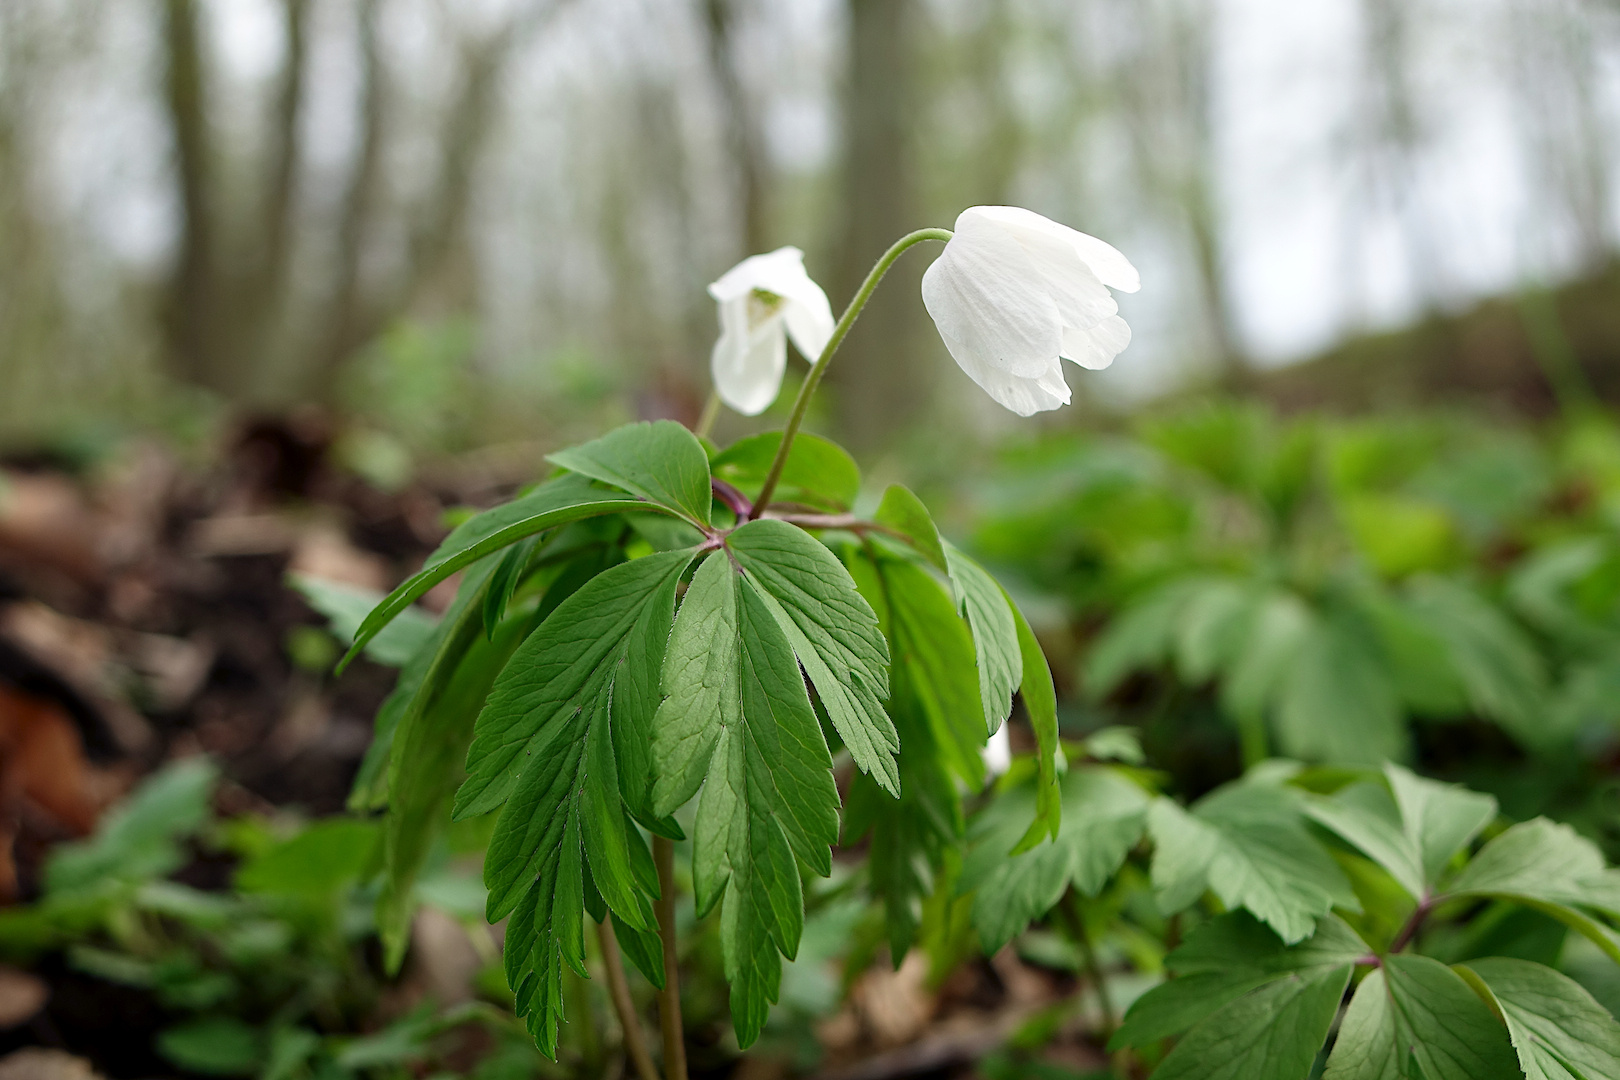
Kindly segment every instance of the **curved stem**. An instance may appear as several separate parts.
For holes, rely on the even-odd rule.
[[[779,481],[792,443],[803,420],[809,402],[820,382],[832,357],[886,272],[903,252],[918,243],[929,240],[949,241],[953,234],[947,229],[931,228],[915,231],[899,239],[879,258],[838,321],[830,338],[800,388],[781,441],[755,505],[751,518],[758,518],[767,506]]]
[[[653,852],[661,894],[655,904],[655,912],[662,944],[665,984],[659,995],[659,1012],[664,1048],[664,1070],[667,1080],[687,1080],[683,1025],[681,1015],[675,918],[674,844],[667,838],[655,836],[653,840]]]
[[[605,920],[597,925],[597,929],[611,1000],[622,1030],[624,1048],[634,1067],[639,1080],[661,1080],[647,1049],[623,967],[621,953],[609,921]]]
[[[717,391],[712,390],[708,398],[694,431],[699,436],[704,438],[708,437],[719,414],[722,402]]]

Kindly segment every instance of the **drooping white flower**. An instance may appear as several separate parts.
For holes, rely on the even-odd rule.
[[[1107,243],[1019,207],[979,206],[963,211],[942,254],[926,271],[921,288],[925,305],[956,363],[997,402],[1023,417],[1069,403],[1071,395],[1063,375],[1060,357],[1091,369],[1104,369],[1130,342],[1130,333],[1108,288],[1134,293],[1140,286],[1138,272],[1122,254]]]
[[[835,325],[826,293],[805,273],[802,250],[791,246],[747,258],[707,287],[710,295],[718,302],[721,334],[713,349],[711,361],[713,383],[722,401],[740,414],[756,415],[773,403],[781,387],[786,360],[785,338],[790,335],[799,352],[813,363],[829,341]]]

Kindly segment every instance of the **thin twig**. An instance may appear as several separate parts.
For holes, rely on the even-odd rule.
[[[647,1050],[640,1022],[630,992],[623,966],[621,953],[609,921],[604,919],[597,928],[612,1003],[621,1026],[625,1051],[632,1062],[640,1080],[662,1080]]]
[[[667,1080],[687,1080],[687,1072],[679,992],[679,980],[675,917],[674,849],[672,841],[656,835],[653,839],[653,852],[661,894],[654,905],[662,944],[665,984],[659,995],[659,1014],[664,1046],[664,1069]]]

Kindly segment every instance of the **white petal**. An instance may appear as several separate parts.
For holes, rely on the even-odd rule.
[[[981,363],[1027,379],[1039,376],[1057,356],[1061,346],[1061,316],[1026,249],[1005,230],[988,221],[970,218],[965,214],[958,219],[958,229],[940,257],[925,272],[922,285],[924,304],[942,335],[954,339]]]
[[[963,218],[972,215],[998,222],[1009,227],[1027,230],[1060,239],[1068,243],[1104,285],[1126,292],[1136,292],[1140,287],[1140,277],[1135,268],[1123,254],[1106,242],[1020,207],[996,206],[978,206],[964,211],[957,220],[959,229]]]
[[[806,276],[805,281],[814,291],[814,298],[787,296],[782,313],[788,333],[799,352],[812,363],[818,359],[832,335],[835,324],[825,293]]]
[[[1068,243],[1060,238],[1026,229],[1009,230],[1026,250],[1058,312],[1063,327],[1085,328],[1116,314],[1119,308],[1109,291]]]
[[[786,359],[786,344],[781,318],[774,317],[749,328],[749,295],[745,293],[719,305],[722,331],[711,355],[711,372],[716,392],[727,406],[744,415],[758,415],[773,402],[780,390]]]
[[[1053,410],[1069,403],[1072,395],[1063,378],[1060,363],[1054,360],[1050,368],[1033,378],[1020,377],[981,361],[975,352],[941,329],[941,336],[957,365],[995,401],[1016,414],[1027,417],[1037,412]]]
[[[1088,369],[1099,370],[1109,367],[1116,355],[1130,344],[1131,331],[1123,319],[1116,315],[1083,330],[1065,326],[1063,334],[1063,349],[1062,356]]]
[[[981,750],[981,755],[987,776],[994,777],[1006,772],[1011,763],[1011,752],[1007,726],[1003,725],[998,731],[990,736],[987,743]]]

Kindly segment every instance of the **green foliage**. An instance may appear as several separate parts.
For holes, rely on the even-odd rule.
[[[175,763],[151,777],[108,815],[92,838],[57,848],[47,864],[44,894],[34,903],[0,912],[0,951],[13,961],[58,952],[80,976],[149,993],[165,1020],[149,1037],[156,1053],[191,1074],[285,1080],[360,1080],[388,1069],[422,1070],[440,1062],[439,1035],[470,1023],[484,1027],[497,1044],[513,1042],[497,1012],[480,1003],[443,1014],[423,1009],[392,1022],[377,1023],[384,985],[366,958],[374,951],[376,927],[371,916],[382,855],[378,822],[339,817],[308,825],[249,817],[219,820],[212,808],[218,773],[201,759]],[[214,858],[236,860],[233,887],[204,893],[171,879],[201,848]]]
[[[1164,909],[1185,911],[1209,891],[1227,911],[1202,924],[1165,961],[1175,977],[1135,1001],[1110,1045],[1147,1047],[1185,1031],[1153,1076],[1305,1077],[1319,1058],[1352,978],[1357,986],[1326,1061],[1327,1078],[1494,1077],[1611,1075],[1620,1063],[1614,1052],[1620,1025],[1575,982],[1542,964],[1510,957],[1476,957],[1453,967],[1423,952],[1425,939],[1443,940],[1445,923],[1472,919],[1482,897],[1550,914],[1613,953],[1614,871],[1591,843],[1544,818],[1512,826],[1465,859],[1470,844],[1496,815],[1493,800],[1386,765],[1382,773],[1296,771],[1286,782],[1275,768],[1219,790],[1184,813],[1161,798],[1149,810],[1154,882]]]
[[[1555,965],[1567,929],[1620,958],[1620,874],[1574,829],[1539,818],[1496,831],[1498,800],[1403,768],[1431,722],[1486,719],[1528,754],[1562,753],[1600,710],[1605,663],[1620,653],[1620,558],[1607,540],[1559,538],[1514,575],[1469,571],[1469,561],[1528,520],[1552,483],[1534,452],[1457,457],[1473,436],[1421,424],[1278,423],[1256,409],[1214,409],[1149,425],[1143,443],[1062,456],[1061,510],[1029,484],[1014,515],[981,533],[979,551],[1013,562],[1104,626],[1079,662],[1088,723],[1118,715],[1144,673],[1166,688],[1149,697],[1171,733],[1199,698],[1228,718],[1252,769],[1186,805],[1171,797],[1178,776],[1144,772],[1136,740],[1118,727],[1060,746],[1060,724],[1077,720],[1025,615],[983,565],[944,539],[918,496],[894,484],[867,521],[857,516],[859,471],[837,446],[801,436],[767,516],[749,512],[781,440],[770,434],[712,450],[675,424],[631,425],[551,458],[565,473],[461,525],[418,574],[356,622],[352,600],[305,588],[372,655],[404,664],[355,794],[360,806],[384,806],[380,924],[397,960],[421,865],[447,821],[495,817],[484,867],[489,920],[507,919],[504,966],[516,1010],[543,1053],[555,1055],[589,963],[585,920],[609,921],[629,960],[656,985],[667,979],[651,906],[661,891],[647,836],[689,841],[696,932],[722,989],[688,990],[730,1021],[742,1048],[768,1035],[775,1003],[792,1001],[819,895],[865,896],[877,905],[851,944],[854,958],[926,948],[936,978],[972,950],[1029,949],[1081,972],[1108,1013],[1109,963],[1176,976],[1136,999],[1113,1037],[1166,1077],[1392,1077],[1605,1075],[1612,1020]],[[377,634],[435,581],[465,570],[453,607],[406,648],[381,648]],[[1034,747],[988,787],[982,747],[1016,714]],[[1054,527],[1090,546],[1065,572],[1017,544],[1051,544]],[[861,871],[837,885],[832,847],[868,842]],[[1271,759],[1274,748],[1331,769]]]

